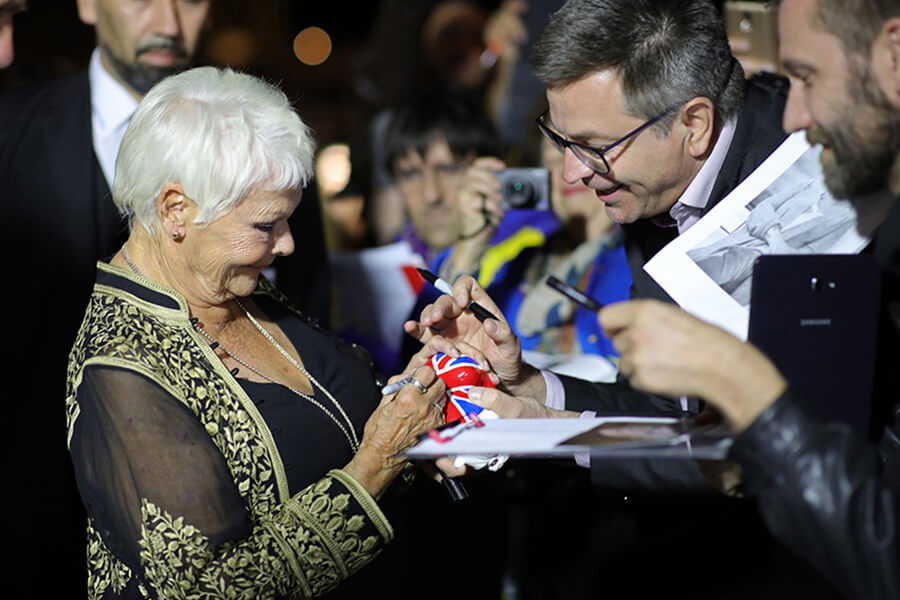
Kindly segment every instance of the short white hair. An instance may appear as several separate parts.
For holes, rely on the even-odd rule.
[[[208,223],[227,213],[252,191],[280,192],[300,189],[312,178],[315,144],[308,126],[304,124],[280,89],[258,78],[225,68],[198,67],[167,78],[153,87],[140,103],[129,124],[116,160],[113,200],[132,228],[136,220],[151,234],[158,230],[157,198],[166,184],[176,182],[199,208],[197,223]]]

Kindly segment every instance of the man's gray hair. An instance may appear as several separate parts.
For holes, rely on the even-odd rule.
[[[551,17],[536,43],[530,61],[535,75],[549,88],[564,87],[594,73],[609,70],[618,74],[622,85],[626,111],[636,117],[648,119],[670,107],[701,96],[710,99],[719,115],[726,120],[737,115],[741,108],[745,91],[744,71],[732,55],[720,11],[709,0],[570,0]],[[674,116],[660,121],[660,129],[668,131]]]

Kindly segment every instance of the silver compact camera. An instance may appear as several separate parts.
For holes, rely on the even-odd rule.
[[[517,209],[545,210],[549,211],[551,207],[550,198],[550,173],[548,169],[542,168],[509,168],[495,172],[501,184],[502,206],[504,210]]]

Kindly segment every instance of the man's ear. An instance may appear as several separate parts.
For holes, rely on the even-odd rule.
[[[185,194],[180,184],[174,183],[167,183],[160,192],[157,199],[157,211],[165,234],[171,236],[184,233],[185,225],[193,219],[191,212],[193,204]]]
[[[675,123],[681,126],[684,136],[684,143],[689,153],[695,158],[704,158],[712,148],[715,131],[715,109],[711,100],[701,96],[693,99],[683,106]]]
[[[872,66],[878,83],[892,105],[900,110],[900,17],[893,17],[885,21],[879,34],[874,41],[872,48]]]
[[[97,24],[97,13],[96,0],[77,0],[77,7],[79,18],[84,24],[92,26]]]

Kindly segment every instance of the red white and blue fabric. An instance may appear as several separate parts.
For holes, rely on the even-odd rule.
[[[471,420],[469,415],[482,413],[483,408],[470,402],[468,396],[469,388],[473,386],[488,387],[495,387],[490,379],[474,359],[466,356],[455,358],[439,352],[431,357],[430,364],[439,378],[443,380],[447,387],[448,399],[445,414],[446,423],[461,419],[464,423]]]

